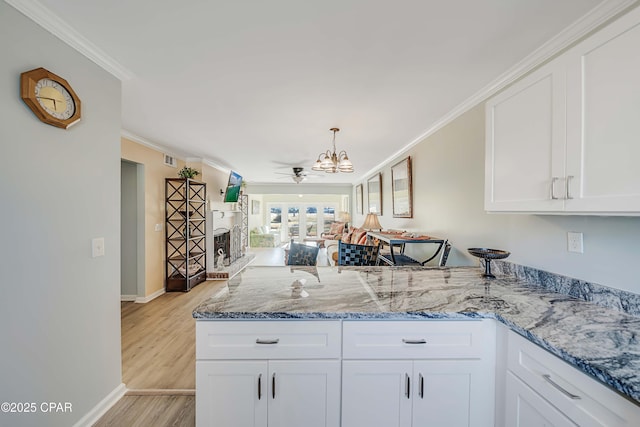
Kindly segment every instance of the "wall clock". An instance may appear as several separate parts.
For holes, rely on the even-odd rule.
[[[21,97],[26,104],[41,121],[50,125],[65,129],[67,129],[81,119],[81,104],[80,100],[72,88],[66,80],[43,68],[38,68],[33,70],[28,71],[21,73]]]

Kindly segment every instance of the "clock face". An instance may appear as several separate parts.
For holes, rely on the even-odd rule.
[[[47,124],[67,130],[81,119],[81,101],[67,81],[63,78],[41,67],[21,73],[20,90],[22,99],[39,120]]]
[[[38,102],[48,114],[58,119],[65,120],[73,116],[75,112],[75,105],[70,93],[66,88],[54,80],[47,78],[42,78],[36,83],[35,90],[35,96]]]

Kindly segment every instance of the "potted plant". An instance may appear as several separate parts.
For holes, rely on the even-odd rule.
[[[199,171],[190,167],[185,166],[178,172],[178,176],[182,178],[188,179],[192,179],[196,176],[199,175]]]

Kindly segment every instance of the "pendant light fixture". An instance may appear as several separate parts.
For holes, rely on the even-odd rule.
[[[335,141],[336,133],[341,129],[337,128],[332,128],[329,130],[333,132],[333,153],[329,150],[319,155],[317,161],[311,169],[317,171],[323,171],[327,173],[335,173],[339,172],[350,173],[354,172],[353,166],[347,155],[346,151],[343,150],[336,154],[336,148]]]

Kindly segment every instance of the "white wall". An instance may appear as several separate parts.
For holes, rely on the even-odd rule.
[[[640,217],[616,217],[488,214],[484,212],[484,103],[464,114],[411,149],[407,154],[413,158],[414,219],[392,218],[391,181],[390,166],[406,156],[391,160],[381,171],[383,175],[383,216],[379,217],[382,227],[420,231],[449,238],[454,247],[447,265],[473,265],[478,262],[465,251],[470,247],[489,247],[509,250],[513,253],[508,260],[517,263],[568,276],[630,291],[640,294],[640,282],[635,265],[640,258]],[[584,232],[584,254],[567,252],[566,231]],[[367,210],[366,179],[364,185],[364,212]],[[361,225],[364,218],[358,214],[354,220],[355,225]]]
[[[5,3],[0,1],[0,157],[3,161],[0,170],[0,267],[1,275],[0,322],[3,326],[0,347],[0,402],[36,402],[39,410],[34,414],[0,414],[0,426],[72,426],[121,384],[120,311],[120,240],[119,229],[120,207],[120,141],[121,89],[119,81]],[[67,79],[82,100],[83,120],[67,131],[41,123],[20,99],[20,73],[41,66]],[[72,404],[72,412],[54,414],[41,413],[40,402],[68,402]],[[91,258],[91,240],[95,237],[105,237],[106,257]]]

